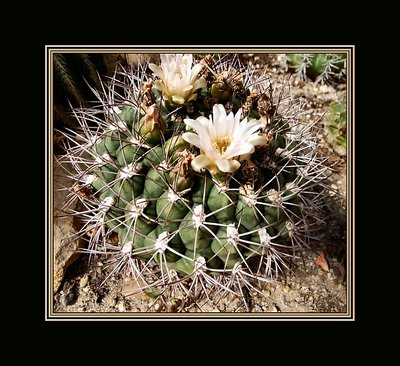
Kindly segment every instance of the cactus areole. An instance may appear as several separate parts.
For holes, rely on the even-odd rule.
[[[161,55],[161,65],[141,65],[135,70],[120,69],[114,78],[96,94],[99,101],[91,108],[73,110],[82,129],[67,135],[66,153],[61,162],[72,164],[75,171],[71,196],[79,201],[81,224],[80,235],[89,243],[85,251],[93,255],[105,255],[118,271],[125,270],[142,283],[144,290],[167,296],[181,297],[186,303],[203,301],[213,293],[223,296],[230,293],[243,297],[242,286],[256,286],[263,281],[271,281],[293,255],[307,244],[317,223],[325,193],[325,181],[329,170],[317,152],[312,123],[302,124],[298,118],[301,110],[293,99],[280,99],[283,94],[279,86],[274,88],[265,74],[256,73],[248,66],[242,64],[238,55],[219,55],[200,57],[193,55]],[[215,91],[215,83],[224,85],[224,94],[219,98]],[[274,108],[266,109],[265,100]]]

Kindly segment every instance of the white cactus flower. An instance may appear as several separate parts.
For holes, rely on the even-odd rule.
[[[193,57],[191,54],[184,55],[180,54],[161,54],[161,63],[160,67],[150,62],[149,67],[159,79],[154,82],[154,86],[163,93],[163,98],[177,105],[182,105],[191,100],[195,100],[197,96],[195,91],[206,86],[206,80],[203,78],[198,76],[203,66],[198,63],[192,67]]]
[[[268,141],[266,137],[258,134],[259,128],[264,125],[256,120],[247,121],[247,116],[240,122],[241,109],[234,115],[232,112],[227,115],[224,107],[220,104],[213,105],[213,114],[208,119],[202,115],[195,120],[189,119],[184,119],[186,126],[191,128],[198,133],[186,132],[182,135],[183,139],[199,148],[201,153],[192,161],[192,166],[194,170],[199,171],[205,169],[209,170],[211,174],[215,174],[219,172],[228,173],[234,173],[240,166],[240,161],[247,157],[255,151],[255,146],[266,144]]]

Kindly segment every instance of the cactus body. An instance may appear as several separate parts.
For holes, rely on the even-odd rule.
[[[289,68],[295,72],[302,78],[309,78],[314,81],[327,83],[333,80],[339,80],[344,78],[346,73],[346,54],[321,54],[315,53],[313,54],[287,54],[287,63]]]
[[[328,111],[324,117],[324,125],[325,131],[328,141],[333,147],[336,152],[340,155],[346,155],[347,137],[346,131],[347,129],[347,117],[346,98],[344,95],[337,100],[331,103]]]

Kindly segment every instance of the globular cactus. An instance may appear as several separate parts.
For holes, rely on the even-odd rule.
[[[324,117],[324,127],[326,136],[328,141],[339,155],[346,155],[347,139],[347,111],[346,104],[347,100],[346,95],[342,95],[338,100],[331,103],[327,112]]]
[[[306,245],[321,222],[320,215],[326,191],[324,182],[329,172],[317,150],[317,143],[313,133],[316,124],[300,122],[301,104],[293,101],[284,89],[274,88],[266,74],[255,75],[255,71],[241,64],[237,55],[207,56],[197,60],[191,55],[161,55],[161,66],[142,64],[135,70],[120,68],[118,74],[125,76],[122,82],[112,78],[103,93],[97,92],[98,104],[89,109],[75,109],[74,113],[81,127],[79,131],[66,134],[66,154],[61,161],[72,165],[76,172],[69,202],[78,199],[82,208],[76,214],[83,220],[80,235],[88,240],[87,253],[109,255],[115,271],[128,269],[146,293],[183,299],[200,306],[201,302],[230,293],[238,295],[246,305],[243,289],[256,287],[261,281],[268,282]]]
[[[339,81],[344,79],[346,74],[346,54],[332,54],[328,53],[320,54],[316,53],[310,54],[286,54],[288,68],[296,73],[300,78],[305,79],[309,78],[317,83],[320,82],[328,83],[332,81]]]

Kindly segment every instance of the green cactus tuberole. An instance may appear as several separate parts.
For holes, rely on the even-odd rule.
[[[338,100],[331,103],[327,113],[324,118],[324,127],[328,142],[330,143],[336,152],[340,155],[346,155],[347,141],[347,136],[346,132],[347,126],[347,117],[346,98],[343,94]]]

